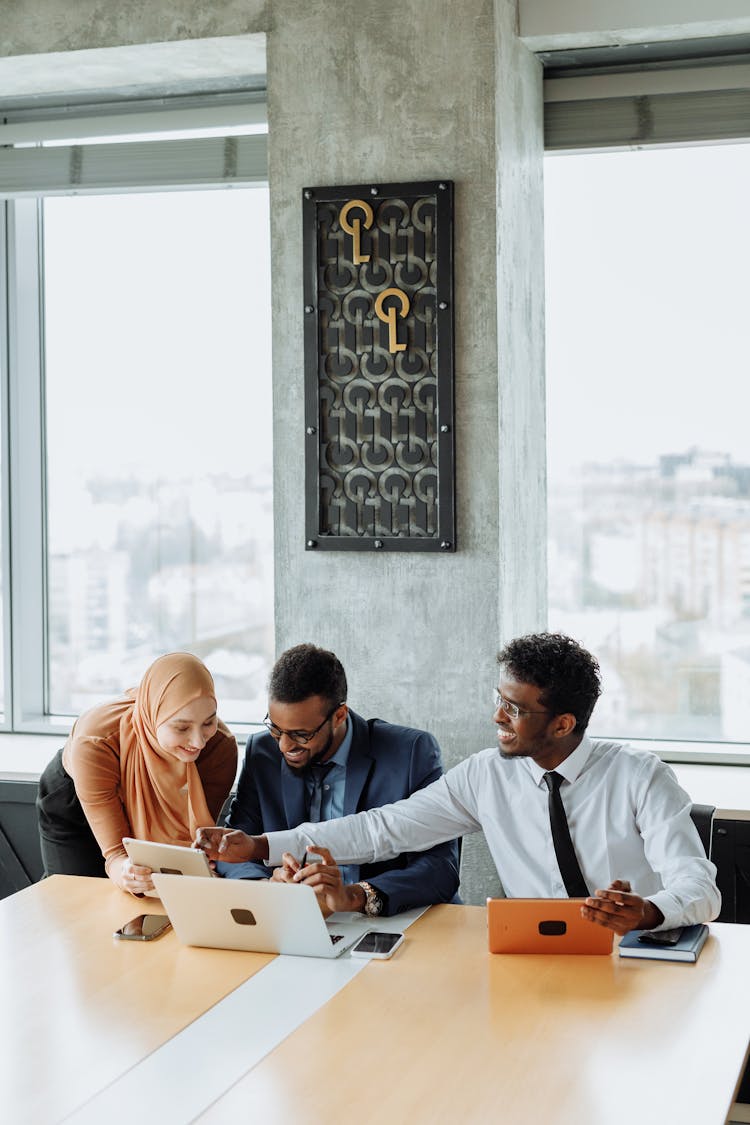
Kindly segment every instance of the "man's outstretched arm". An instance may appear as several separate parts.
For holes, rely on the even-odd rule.
[[[464,773],[467,763],[462,763],[427,787],[398,802],[326,822],[301,824],[295,829],[251,837],[238,830],[215,828],[198,829],[195,844],[211,859],[237,863],[252,860],[269,860],[275,865],[281,864],[284,851],[298,857],[303,854],[307,845],[313,844],[327,848],[339,863],[360,863],[391,859],[404,852],[423,852],[437,844],[476,830],[481,826],[449,783]]]
[[[193,846],[206,854],[209,860],[236,863],[267,860],[269,856],[269,848],[266,836],[250,836],[240,830],[212,826],[198,828]]]

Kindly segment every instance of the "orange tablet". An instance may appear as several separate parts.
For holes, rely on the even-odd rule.
[[[488,898],[487,902],[489,949],[491,953],[607,954],[612,952],[614,935],[613,931],[583,919],[579,912],[584,899],[498,899]]]

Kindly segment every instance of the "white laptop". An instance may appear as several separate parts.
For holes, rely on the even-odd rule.
[[[153,873],[153,881],[178,938],[183,944],[213,948],[329,958],[335,958],[352,946],[362,933],[361,925],[327,924],[323,918],[314,891],[308,886],[277,883],[264,880],[218,879]]]

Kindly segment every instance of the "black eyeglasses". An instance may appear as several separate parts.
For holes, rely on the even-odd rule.
[[[522,715],[550,713],[548,709],[540,710],[529,710],[521,708],[516,704],[504,698],[501,694],[498,689],[493,689],[493,698],[495,706],[495,711],[502,710],[511,718],[516,720]]]
[[[279,741],[283,734],[298,744],[305,745],[312,741],[343,703],[337,703],[325,717],[321,723],[313,731],[285,730],[279,727],[271,721],[268,713],[263,721],[263,724],[275,740]]]

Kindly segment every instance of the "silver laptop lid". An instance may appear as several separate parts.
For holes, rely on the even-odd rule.
[[[314,892],[310,887],[259,880],[210,879],[154,873],[153,881],[179,940],[185,944],[213,948],[331,958],[349,948],[361,933],[361,926],[338,926],[329,928],[324,921]]]

